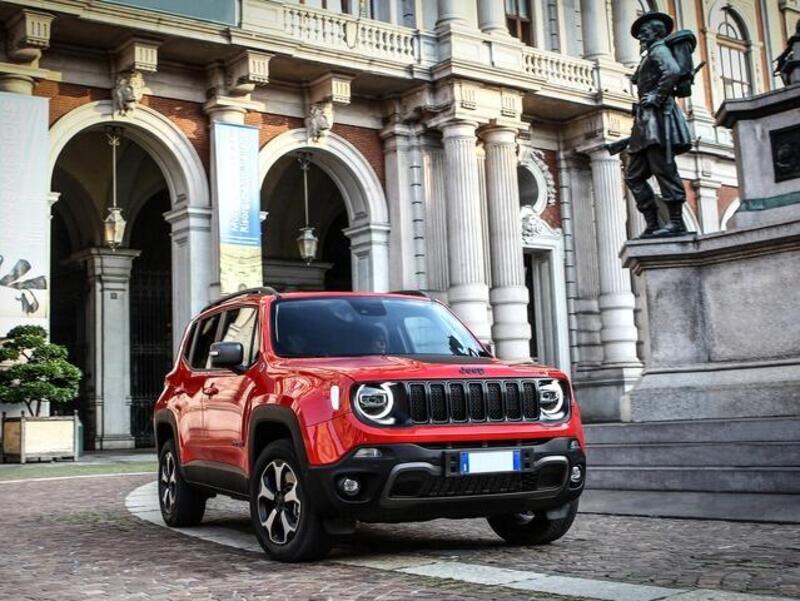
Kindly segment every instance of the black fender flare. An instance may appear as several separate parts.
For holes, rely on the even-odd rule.
[[[281,405],[269,404],[255,407],[251,410],[247,444],[249,465],[252,467],[257,459],[254,455],[254,445],[256,429],[260,425],[265,423],[278,424],[287,428],[291,435],[291,441],[304,470],[308,469],[308,461],[300,424],[297,416],[293,410]]]
[[[154,435],[157,453],[159,452],[163,441],[158,439],[158,426],[162,424],[168,424],[173,434],[173,438],[175,442],[176,452],[178,454],[179,464],[181,463],[180,452],[180,443],[176,419],[173,413],[168,408],[163,408],[155,412],[153,419],[154,427]]]

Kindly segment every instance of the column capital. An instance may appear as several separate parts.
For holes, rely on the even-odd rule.
[[[479,132],[480,138],[487,144],[501,144],[516,145],[519,133],[519,129],[515,127],[506,125],[493,125],[482,128]]]
[[[443,139],[464,138],[475,138],[477,129],[480,124],[476,121],[461,119],[452,119],[435,125],[443,134]]]
[[[71,256],[68,260],[81,263],[85,263],[88,269],[90,278],[99,278],[106,282],[113,282],[127,285],[132,268],[133,260],[140,255],[142,251],[126,248],[113,250],[105,247],[96,247],[83,250]]]

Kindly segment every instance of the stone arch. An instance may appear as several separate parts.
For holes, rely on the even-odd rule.
[[[115,124],[125,128],[125,135],[144,149],[156,163],[164,176],[170,196],[171,211],[164,216],[171,225],[172,245],[173,346],[178,347],[185,323],[208,302],[212,283],[216,280],[218,272],[214,259],[211,225],[212,214],[207,174],[199,155],[185,134],[167,117],[147,106],[139,105],[126,115],[116,114],[111,100],[102,100],[85,104],[69,112],[56,121],[50,129],[49,177],[51,181],[59,156],[72,138],[90,128],[107,124]]]
[[[721,231],[726,231],[729,223],[731,219],[737,211],[741,205],[741,201],[738,197],[731,202],[725,210],[720,220],[720,227]]]
[[[290,153],[301,150],[311,153],[313,161],[332,179],[339,189],[345,204],[350,225],[344,233],[350,238],[354,290],[384,291],[388,289],[388,254],[389,220],[388,206],[382,185],[375,172],[363,154],[343,137],[330,133],[320,142],[308,142],[306,128],[299,128],[282,133],[262,147],[259,154],[259,173],[262,187],[269,170],[280,158]]]

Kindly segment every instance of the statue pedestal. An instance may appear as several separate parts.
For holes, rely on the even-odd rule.
[[[622,253],[623,264],[643,279],[649,338],[645,347],[645,370],[642,378],[629,395],[628,418],[633,421],[780,416],[800,416],[800,287],[796,280],[800,256],[800,210],[794,220],[787,223],[697,237],[627,242]]]

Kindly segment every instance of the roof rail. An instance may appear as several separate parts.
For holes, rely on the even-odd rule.
[[[220,305],[238,297],[252,294],[267,295],[275,296],[276,298],[280,298],[279,293],[274,288],[267,286],[262,287],[257,287],[245,289],[226,295],[208,304],[204,307],[203,312],[209,309]]]
[[[423,297],[428,299],[432,299],[430,295],[424,291],[420,290],[396,290],[389,293],[394,294],[412,296]]]

